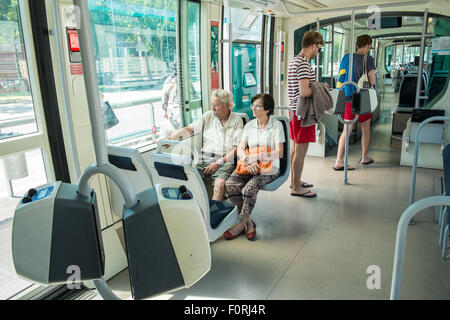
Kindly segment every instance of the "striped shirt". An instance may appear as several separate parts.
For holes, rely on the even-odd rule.
[[[291,60],[288,69],[288,88],[289,106],[295,110],[300,96],[299,79],[309,79],[310,82],[316,82],[315,72],[306,58],[303,57],[299,54]]]

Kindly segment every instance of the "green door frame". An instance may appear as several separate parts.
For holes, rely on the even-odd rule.
[[[180,39],[177,43],[178,61],[178,71],[181,76],[180,87],[180,99],[183,113],[183,125],[185,126],[193,122],[197,118],[192,115],[198,111],[202,112],[202,100],[201,96],[196,98],[191,98],[191,89],[193,88],[190,70],[190,58],[191,54],[189,46],[189,41],[193,36],[198,37],[199,49],[200,47],[200,28],[197,33],[190,33],[189,24],[189,4],[198,4],[198,25],[200,26],[200,7],[201,3],[199,1],[187,0],[179,0],[180,15],[179,24],[180,31],[178,34],[180,35]],[[198,57],[200,57],[200,52],[198,52]]]

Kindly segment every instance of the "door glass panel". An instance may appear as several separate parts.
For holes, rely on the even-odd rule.
[[[343,32],[341,32],[335,27],[334,33],[333,56],[333,75],[336,80],[339,72],[340,62],[343,56],[343,38],[344,40]]]
[[[36,132],[37,128],[32,96],[30,86],[30,80],[24,47],[24,43],[17,0],[10,0],[8,5],[0,5],[0,140],[9,138],[15,136],[19,136]]]
[[[267,20],[266,25],[267,25],[265,37],[265,60],[264,58],[265,66],[264,65],[265,73],[265,79],[264,92],[266,93],[270,93],[270,82],[271,76],[270,71],[270,67],[273,62],[272,63],[270,54],[271,46],[271,40],[270,36],[271,32],[271,25],[272,17],[268,17]]]
[[[16,274],[13,264],[11,249],[11,243],[12,221],[15,209],[21,198],[31,186],[38,186],[47,183],[46,173],[41,148],[26,152],[7,156],[0,158],[0,262],[0,300],[6,299],[20,291],[33,284],[20,278]]]
[[[259,14],[252,13],[247,10],[240,9],[236,8],[229,8],[230,15],[226,16],[227,22],[232,22],[232,32],[233,40],[241,40],[254,41],[261,42],[262,23],[263,15]]]
[[[194,121],[202,115],[201,98],[200,66],[200,4],[195,2],[188,2],[188,55],[188,66],[187,71],[188,77],[185,89],[189,91],[189,97],[190,121]]]
[[[232,76],[233,86],[233,97],[235,105],[234,112],[247,113],[251,120],[253,117],[253,113],[250,106],[251,104],[251,98],[258,93],[260,87],[259,83],[260,79],[261,53],[261,45],[240,43],[234,42],[232,48],[232,57],[233,65],[232,70],[233,78]]]
[[[88,0],[98,79],[99,89],[103,96],[104,102],[108,102],[118,121],[105,122],[105,126],[109,143],[118,144],[124,144],[137,147],[141,142],[149,144],[159,137],[160,133],[170,127],[172,122],[180,122],[177,94],[171,93],[173,109],[167,110],[167,102],[163,105],[164,92],[172,83],[172,79],[176,70],[177,14],[178,1],[174,0],[151,1],[145,0],[110,0],[106,1]],[[106,117],[107,105],[102,108]]]

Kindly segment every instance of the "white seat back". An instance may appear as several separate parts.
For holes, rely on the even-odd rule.
[[[189,157],[175,154],[161,153],[153,152],[149,158],[149,169],[155,184],[166,183],[170,183],[185,184],[188,189],[192,192],[194,198],[197,202],[204,216],[206,225],[210,226],[209,203],[206,188],[196,168],[192,167],[192,161]]]
[[[153,186],[152,177],[148,168],[141,154],[135,149],[109,145],[107,147],[109,162],[119,168],[127,177],[129,181],[133,186],[137,194]],[[108,180],[111,192],[111,205],[113,214],[122,219],[122,214],[124,202],[123,198],[119,189],[114,182],[107,178]]]

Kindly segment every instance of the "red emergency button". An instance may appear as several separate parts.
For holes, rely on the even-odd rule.
[[[72,29],[68,29],[67,31],[69,40],[69,45],[71,52],[79,52],[80,50],[78,35],[77,30]]]

